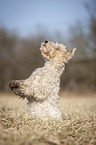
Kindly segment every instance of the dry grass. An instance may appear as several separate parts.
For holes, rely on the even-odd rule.
[[[61,95],[60,104],[63,115],[64,122],[49,121],[47,122],[32,120],[31,117],[26,110],[27,109],[26,100],[22,100],[18,97],[1,94],[0,101],[0,145],[46,145],[63,145],[61,144],[70,145],[92,145],[96,145],[96,94],[81,95],[77,95],[69,93],[62,93]]]

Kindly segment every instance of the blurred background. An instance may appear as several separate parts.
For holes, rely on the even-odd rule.
[[[80,93],[90,91],[96,91],[96,0],[77,0],[79,1],[73,0],[34,0],[11,0],[3,1],[5,0],[0,0],[0,92],[9,92],[8,81],[18,79],[25,79],[30,76],[32,72],[38,67],[42,67],[44,65],[44,61],[40,53],[39,49],[42,42],[47,39],[53,41],[66,45],[68,49],[73,49],[75,46],[77,49],[75,55],[72,60],[71,59],[67,65],[66,63],[66,68],[62,76],[61,81],[61,89],[64,90],[79,92]]]

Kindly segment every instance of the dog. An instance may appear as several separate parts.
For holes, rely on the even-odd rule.
[[[24,99],[25,98],[27,98],[28,102],[28,109],[30,112],[33,118],[45,120],[45,119],[58,120],[62,120],[62,115],[59,104],[59,95],[58,95],[60,88],[60,78],[65,68],[65,63],[67,63],[69,59],[71,59],[74,54],[75,50],[76,52],[76,48],[75,48],[72,50],[68,50],[65,48],[67,47],[62,44],[55,43],[47,40],[45,40],[41,45],[40,51],[45,60],[45,63],[44,67],[38,68],[32,73],[30,77],[24,80],[13,80],[9,82],[9,86],[14,93]]]

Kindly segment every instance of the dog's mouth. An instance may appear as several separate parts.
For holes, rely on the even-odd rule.
[[[45,40],[42,44],[40,49],[41,51],[42,56],[45,58],[49,59],[49,57],[50,53],[49,55],[48,45],[49,41],[47,40]]]

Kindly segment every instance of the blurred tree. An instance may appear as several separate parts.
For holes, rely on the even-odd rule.
[[[79,90],[81,90],[80,87],[83,89],[86,88],[93,89],[93,87],[96,91],[96,1],[94,0],[93,1],[91,5],[87,4],[86,5],[87,8],[89,13],[90,18],[89,21],[89,25],[86,25],[86,27],[82,25],[82,22],[78,22],[74,25],[70,27],[69,32],[69,44],[70,48],[76,47],[77,49],[76,54],[72,60],[69,63],[66,67],[65,73],[64,74],[64,78],[62,78],[62,81],[63,85],[64,85],[72,90],[79,88]],[[88,29],[85,28],[89,27],[88,28]]]
[[[12,63],[14,63],[14,51],[16,46],[17,40],[17,39],[16,35],[11,35],[11,33],[9,33],[6,29],[2,28],[0,28],[0,90],[4,90],[5,89],[6,83],[10,77],[13,67],[12,68]]]
[[[2,28],[0,28],[0,53],[1,51],[0,55],[0,59],[6,59],[10,57],[10,54],[12,54],[13,56],[14,52],[14,46],[15,48],[17,41],[16,43],[17,38],[15,34],[13,35],[12,36],[9,32],[8,33],[6,29]]]
[[[92,0],[92,2],[90,6],[88,3],[86,4],[85,5],[89,13],[90,17],[89,30],[90,28],[89,37],[90,43],[93,53],[92,53],[94,61],[95,61],[94,66],[94,71],[95,75],[94,80],[95,88],[96,90],[96,0]]]
[[[91,5],[89,3],[85,3],[85,6],[88,11],[90,18],[89,22],[90,20],[89,27],[89,31],[90,29],[89,34],[89,40],[92,51],[93,49],[93,54],[95,51],[95,57],[96,55],[96,0],[92,0]]]
[[[83,26],[82,26],[81,22],[77,22],[75,25],[70,27],[69,32],[70,36],[69,41],[71,48],[71,49],[75,47],[77,48],[75,59],[77,56],[78,60],[80,58],[81,59],[87,57],[87,50],[89,46],[88,37],[88,36],[84,30]]]
[[[15,34],[11,32],[9,32],[5,29],[4,28],[0,28],[0,89],[1,91],[5,91],[8,90],[8,81],[14,79],[24,79],[28,77],[32,72],[35,68],[40,67],[42,64],[43,66],[43,60],[40,54],[39,47],[40,49],[40,43],[45,40],[45,36],[41,35],[34,37],[29,37],[24,39],[19,37]]]

